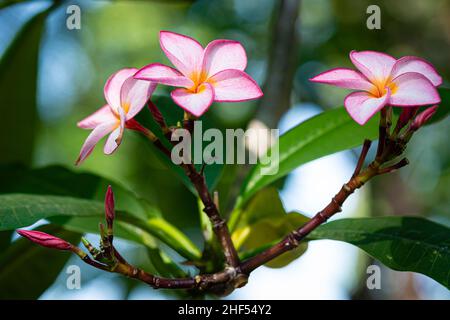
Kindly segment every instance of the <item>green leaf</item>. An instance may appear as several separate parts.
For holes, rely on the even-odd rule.
[[[99,216],[104,210],[103,204],[97,201],[81,199],[69,197],[22,194],[5,194],[0,196],[0,231],[7,230],[11,230],[30,225],[42,219],[53,216]]]
[[[39,246],[26,239],[19,238],[5,251],[0,254],[0,299],[36,299],[53,283],[64,266],[70,257],[71,253],[53,250]],[[64,230],[60,227],[49,225],[36,229],[64,239],[74,244],[79,243],[81,234]]]
[[[257,193],[249,203],[246,209],[242,212],[241,219],[237,225],[236,229],[232,234],[232,238],[234,243],[237,248],[242,248],[241,258],[248,256],[248,252],[254,252],[260,250],[259,248],[264,247],[269,244],[280,240],[293,230],[307,222],[308,218],[296,212],[286,213],[283,206],[276,189],[272,188],[266,188]],[[307,243],[305,242],[300,244],[297,248],[284,254],[265,264],[266,266],[274,268],[280,268],[285,266],[302,255],[307,249]]]
[[[20,161],[24,163],[29,163],[32,158],[34,141],[31,137],[35,136],[35,131],[38,121],[36,106],[37,78],[39,45],[46,18],[53,7],[49,8],[31,18],[21,29],[0,60],[0,96],[2,99],[2,119],[8,119],[8,121],[4,121],[0,127],[0,147],[2,151],[0,162],[4,163],[16,161]],[[15,132],[12,139],[12,132]]]
[[[145,219],[151,217],[160,216],[159,211],[145,200],[140,198],[120,184],[97,175],[89,173],[83,173],[75,172],[61,166],[52,166],[36,169],[29,169],[21,165],[4,165],[0,167],[0,193],[17,193],[32,194],[53,195],[70,196],[78,198],[93,199],[103,202],[108,184],[112,186],[115,195],[116,203],[116,209],[126,211],[138,217]]]
[[[378,217],[376,218],[360,218],[336,220],[323,225],[318,228],[309,235],[308,240],[327,239],[337,240],[350,243],[364,250],[370,255],[392,269],[402,271],[411,271],[424,274],[432,278],[446,287],[450,289],[450,228],[419,217]]]
[[[281,136],[278,142],[271,150],[275,150],[279,147],[279,162],[273,161],[269,167],[263,165],[259,163],[253,168],[243,184],[240,195],[237,201],[236,207],[240,208],[259,190],[265,186],[286,175],[292,170],[305,163],[318,158],[340,151],[356,147],[362,144],[364,139],[376,139],[378,135],[378,125],[379,117],[375,115],[366,125],[361,126],[352,120],[344,108],[340,108],[329,110],[307,120],[290,130]],[[278,170],[276,174],[270,175],[264,175],[261,170],[275,169],[278,165]]]
[[[84,217],[103,217],[104,213],[103,203],[94,200],[90,200],[60,196],[33,195],[27,194],[5,194],[0,196],[0,231],[5,230],[11,230],[30,225],[42,219],[55,216]],[[197,248],[183,233],[163,219],[155,217],[147,220],[141,220],[124,212],[117,212],[117,218],[140,228],[148,232],[167,244],[176,251],[186,258],[194,260],[199,258],[201,254]],[[55,219],[55,222],[62,220]]]

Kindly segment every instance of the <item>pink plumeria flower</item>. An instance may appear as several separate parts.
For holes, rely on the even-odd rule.
[[[247,64],[247,57],[243,47],[238,41],[224,40],[214,40],[204,49],[200,43],[190,37],[167,31],[160,31],[160,45],[167,57],[178,70],[158,63],[153,63],[143,68],[135,75],[136,79],[147,80],[171,86],[181,87],[172,91],[171,95],[174,102],[188,112],[196,116],[201,116],[213,102],[236,102],[257,99],[263,95],[259,86],[244,70]]]
[[[344,88],[361,90],[350,94],[346,97],[344,103],[345,107],[353,119],[361,125],[365,124],[373,115],[387,105],[402,107],[411,107],[438,104],[441,100],[436,87],[442,84],[442,78],[431,64],[421,58],[410,56],[403,57],[398,60],[386,54],[373,51],[352,51],[349,58],[360,72],[345,68],[338,68],[327,71],[313,77],[310,81],[328,84]]]
[[[104,136],[109,135],[104,147],[104,154],[110,154],[115,151],[120,144],[127,121],[132,120],[135,115],[142,109],[155,89],[156,85],[151,82],[138,80],[133,78],[138,69],[134,68],[126,68],[118,71],[111,76],[107,81],[104,88],[104,94],[107,104],[91,115],[79,122],[78,127],[85,129],[93,129],[82,147],[80,154],[76,163],[78,164],[85,160],[88,155],[92,152],[95,146]]]

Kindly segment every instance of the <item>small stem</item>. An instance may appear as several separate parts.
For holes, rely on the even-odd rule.
[[[226,263],[233,268],[237,268],[240,262],[237,251],[232,241],[228,227],[225,220],[221,218],[219,211],[208,189],[205,178],[203,175],[203,170],[198,173],[195,167],[192,163],[183,163],[179,165],[185,170],[186,174],[197,191],[198,195],[204,206],[203,210],[207,215],[211,222],[215,234],[219,240],[225,257]],[[191,132],[193,131],[193,116],[186,112],[185,111],[183,123],[184,127]],[[166,156],[171,157],[171,153],[163,144],[159,139],[155,140],[150,139],[158,149],[160,149]],[[156,109],[158,108],[152,104]]]
[[[371,141],[366,139],[367,140],[364,140],[363,146],[361,152],[355,169],[352,177],[356,177],[360,172],[363,166],[372,142]]]
[[[409,162],[407,158],[403,158],[397,163],[391,166],[384,168],[380,169],[378,172],[379,175],[389,173],[399,169],[409,164]]]
[[[150,100],[149,100],[147,104],[150,111],[154,119],[158,124],[161,128],[164,134],[170,131],[167,125],[163,116],[159,110],[154,103]]]
[[[379,137],[377,150],[376,159],[379,159],[382,155],[384,151],[385,145],[386,147],[386,142],[388,135],[388,131],[387,112],[386,107],[382,108],[380,114],[379,133]]]

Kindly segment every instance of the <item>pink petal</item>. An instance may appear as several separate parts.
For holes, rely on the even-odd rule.
[[[137,72],[134,77],[136,79],[147,80],[166,85],[181,87],[189,88],[194,86],[194,82],[190,79],[184,76],[179,72],[175,69],[158,63],[154,63],[144,67]]]
[[[224,70],[216,74],[208,80],[213,86],[215,95],[214,100],[220,102],[232,102],[243,101],[260,98],[263,94],[262,91],[256,82],[247,74],[245,72],[233,69],[227,69],[229,70]]]
[[[358,69],[364,75],[372,82],[383,82],[388,79],[391,73],[393,67],[396,62],[396,59],[384,53],[372,51],[363,51],[359,52],[355,51],[350,51],[350,58],[354,64]]]
[[[420,73],[426,77],[436,87],[442,84],[442,78],[437,72],[433,65],[426,61],[420,58],[412,56],[406,56],[399,59],[395,64],[392,71],[392,77],[395,78],[405,73],[412,72]]]
[[[125,112],[127,116],[127,120],[133,118],[145,105],[149,99],[156,87],[156,83],[153,82],[135,79],[131,77],[126,80],[122,86],[121,91],[121,107]]]
[[[208,77],[214,75],[219,72],[228,69],[235,69],[243,71],[246,67],[247,63],[247,58],[245,50],[240,42],[229,40],[215,40],[210,42],[205,49],[203,57],[203,71],[206,72]]]
[[[162,49],[168,58],[177,69],[186,76],[190,78],[200,70],[203,53],[203,47],[195,40],[187,36],[167,31],[160,31],[160,44]]]
[[[120,145],[125,127],[125,121],[126,117],[124,112],[123,109],[119,109],[120,118],[120,122],[119,124],[112,133],[108,137],[104,146],[104,153],[108,155],[112,154],[118,147]]]
[[[343,88],[360,90],[369,91],[374,88],[373,84],[371,83],[360,73],[351,69],[343,68],[336,68],[324,72],[317,75],[309,81],[332,85]]]
[[[99,125],[103,123],[110,122],[114,121],[116,118],[109,105],[106,105],[101,108],[89,116],[77,123],[77,126],[84,129],[93,129]]]
[[[113,111],[117,112],[117,109],[121,106],[120,101],[121,103],[121,89],[123,84],[127,79],[135,74],[137,70],[136,68],[126,68],[118,71],[109,77],[105,85],[104,90],[104,95],[106,100],[113,110]]]
[[[350,115],[358,124],[363,125],[376,113],[384,107],[388,103],[389,99],[391,93],[388,87],[385,95],[379,98],[374,98],[371,94],[364,92],[355,92],[350,94],[345,98],[344,103],[346,109]]]
[[[198,117],[202,115],[209,107],[212,103],[214,99],[214,90],[211,84],[207,83],[204,83],[198,87],[197,93],[193,93],[189,90],[180,88],[172,91],[171,95],[175,103],[190,113]]]
[[[433,104],[439,104],[441,100],[436,88],[433,85],[425,76],[419,73],[411,72],[409,73],[405,73],[392,80],[396,87],[392,91],[392,95],[389,102],[391,105],[398,106],[419,106]]]
[[[98,126],[91,132],[85,141],[82,147],[78,158],[76,162],[77,165],[86,159],[93,150],[98,141],[112,131],[117,127],[117,121],[109,123],[105,123]]]

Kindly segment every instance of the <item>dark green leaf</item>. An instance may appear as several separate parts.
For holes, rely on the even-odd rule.
[[[42,219],[53,216],[99,216],[104,210],[103,204],[97,201],[81,199],[69,197],[22,194],[4,194],[0,196],[0,231],[5,230],[11,230],[30,225]]]
[[[20,238],[13,243],[7,250],[0,255],[0,299],[36,299],[53,283],[71,255],[69,252],[63,252],[42,247],[37,245],[26,239]],[[80,234],[64,230],[60,227],[48,225],[38,228],[38,230],[54,235],[72,243],[77,244],[80,240]]]
[[[78,198],[92,199],[103,201],[106,191],[107,185],[112,185],[115,196],[117,210],[123,210],[138,217],[144,218],[159,216],[160,214],[157,209],[153,207],[146,201],[136,196],[133,192],[128,190],[118,183],[112,181],[97,175],[89,173],[81,173],[75,172],[60,166],[52,166],[36,169],[29,169],[20,165],[5,165],[0,167],[0,193],[19,193],[70,196]]]
[[[103,203],[93,200],[88,200],[84,199],[60,196],[35,195],[27,194],[4,194],[0,196],[0,230],[11,230],[30,225],[42,219],[55,216],[80,217],[102,217],[104,213]],[[192,242],[180,231],[161,218],[155,217],[150,219],[144,220],[134,217],[124,212],[117,212],[117,218],[136,226],[148,232],[163,241],[186,258],[194,260],[200,258],[200,252]],[[55,222],[61,222],[61,220],[56,219]]]
[[[376,218],[361,218],[336,220],[323,225],[316,229],[307,239],[313,240],[320,239],[329,239],[338,240],[350,243],[364,250],[370,255],[392,269],[402,271],[412,271],[427,275],[450,289],[450,229],[446,227],[423,218],[413,217],[378,217]]]

